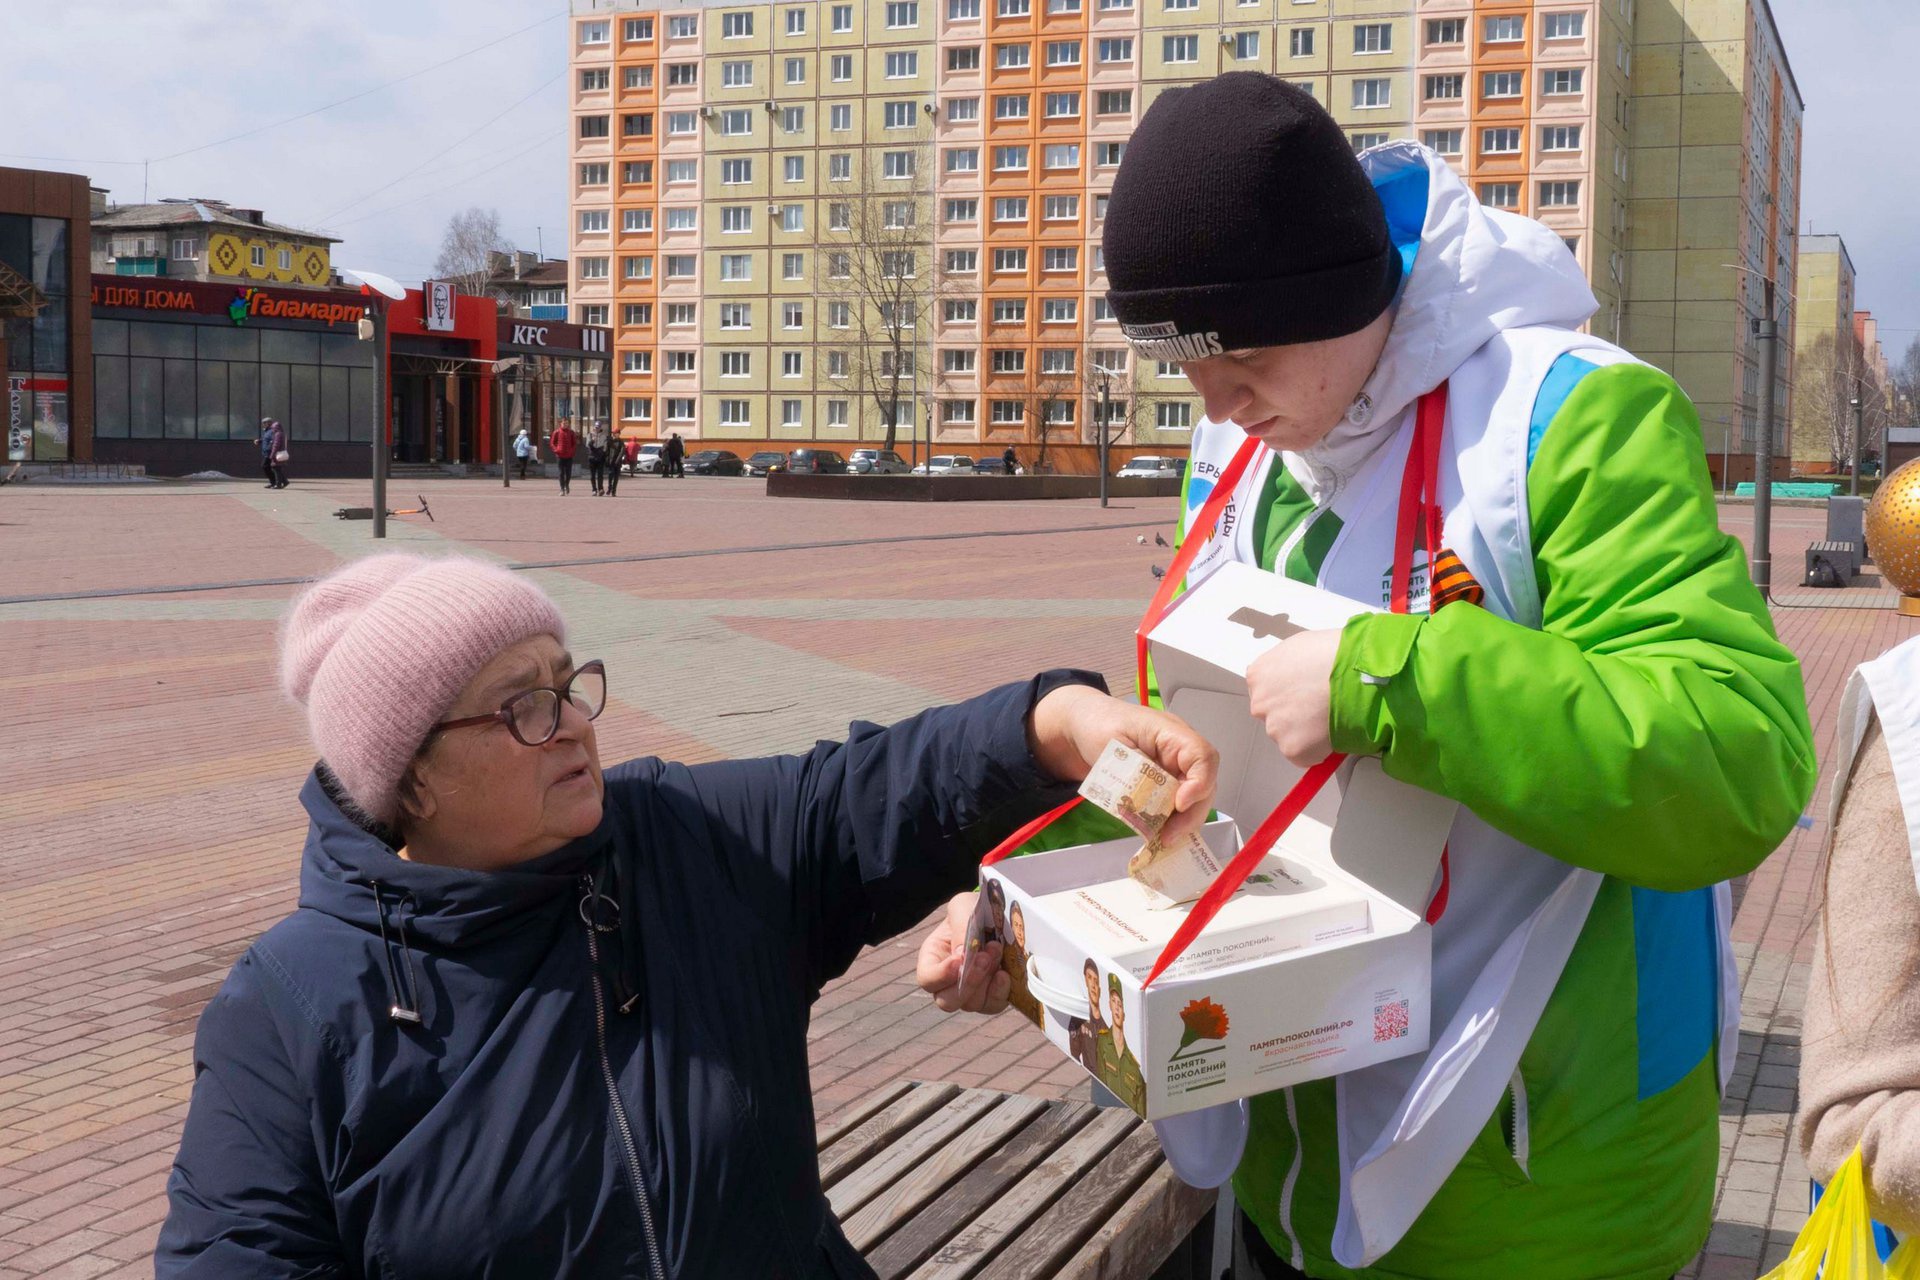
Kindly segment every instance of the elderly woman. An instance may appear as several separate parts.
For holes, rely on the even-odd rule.
[[[1055,671],[883,729],[865,724],[802,755],[691,766],[643,758],[602,771],[592,723],[606,702],[603,665],[570,653],[557,609],[529,580],[475,561],[387,555],[349,564],[299,597],[281,634],[283,677],[322,758],[300,794],[309,817],[297,908],[241,957],[199,1022],[193,1094],[156,1259],[160,1276],[434,1276],[857,1277],[871,1274],[840,1233],[818,1181],[806,1053],[810,1004],[863,947],[910,927],[974,880],[977,857],[1084,774],[1109,737],[1126,739],[1184,778],[1179,822],[1199,822],[1212,796],[1214,754],[1179,720],[1106,697],[1094,675]],[[964,896],[922,951],[922,974],[958,1005],[1004,1002],[997,947],[968,958],[954,947]]]

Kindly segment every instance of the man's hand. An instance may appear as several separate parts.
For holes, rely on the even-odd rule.
[[[1305,768],[1323,761],[1332,751],[1330,720],[1330,684],[1342,632],[1330,629],[1298,633],[1280,642],[1250,665],[1247,674],[1251,713],[1293,765]]]
[[[993,941],[970,956],[964,951],[970,921],[979,895],[972,892],[956,895],[949,903],[944,918],[924,940],[916,962],[916,979],[920,987],[932,996],[937,1007],[947,1013],[959,1011],[996,1014],[1007,1008],[1011,979],[1001,968],[1002,945]]]
[[[1175,811],[1160,835],[1165,843],[1201,826],[1212,806],[1217,783],[1218,752],[1185,722],[1167,712],[1114,698],[1089,686],[1075,685],[1056,689],[1040,701],[1030,716],[1029,737],[1034,759],[1057,780],[1082,781],[1111,739],[1118,739],[1147,757],[1180,781],[1174,798]]]

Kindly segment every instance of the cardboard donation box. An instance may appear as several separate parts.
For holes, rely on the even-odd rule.
[[[1014,1002],[1061,1048],[1145,1118],[1159,1119],[1426,1050],[1431,1012],[1431,927],[1424,918],[1457,804],[1387,777],[1376,760],[1358,759],[1341,767],[1191,944],[1149,985],[1142,984],[1193,904],[1158,908],[1125,867],[1142,842],[1136,837],[1007,859],[983,868],[984,888],[1007,924],[1006,964],[1014,976]],[[1202,830],[1208,851],[1224,867],[1304,772],[1288,763],[1249,711],[1245,674],[1253,660],[1296,631],[1339,628],[1367,606],[1242,564],[1230,562],[1178,600],[1148,636],[1164,704],[1214,744],[1222,757],[1216,818]]]

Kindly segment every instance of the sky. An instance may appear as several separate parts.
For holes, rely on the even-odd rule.
[[[141,199],[142,159],[151,196],[211,196],[263,210],[273,220],[342,237],[335,263],[374,268],[411,283],[429,276],[448,218],[471,204],[498,210],[506,234],[524,249],[564,254],[567,180],[566,0],[96,0],[0,0],[0,164],[82,172],[122,201]],[[1909,132],[1920,122],[1920,4],[1912,0],[1774,0],[1774,12],[1806,105],[1800,227],[1844,236],[1859,274],[1858,304],[1879,316],[1890,360],[1920,336],[1920,159]]]

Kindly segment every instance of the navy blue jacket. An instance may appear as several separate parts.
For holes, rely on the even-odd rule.
[[[1047,690],[1099,678],[1060,671],[884,728],[856,723],[846,743],[823,743],[804,755],[691,766],[642,758],[607,771],[605,816],[594,834],[510,871],[482,874],[407,861],[346,816],[317,772],[301,793],[311,817],[297,910],[254,943],[203,1013],[195,1042],[195,1084],[156,1258],[159,1277],[867,1277],[872,1273],[842,1237],[819,1184],[806,1050],[810,1004],[866,945],[897,935],[976,879],[976,860],[1002,836],[1061,797],[1028,752],[1026,714]]]

